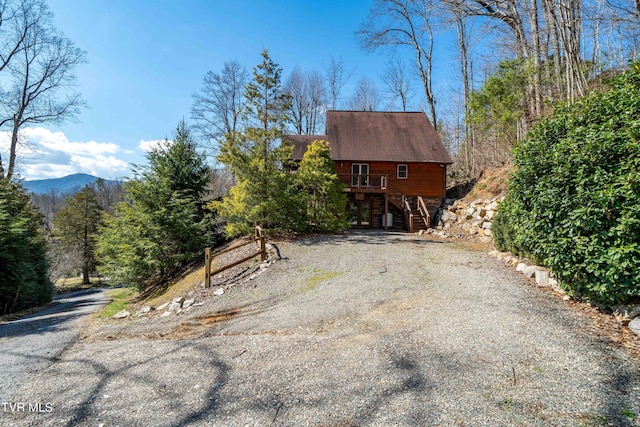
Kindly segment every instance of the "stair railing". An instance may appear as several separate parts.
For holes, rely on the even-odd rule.
[[[405,214],[406,221],[408,225],[409,230],[407,230],[411,233],[413,233],[413,227],[414,229],[413,222],[413,215],[411,206],[407,198],[403,195],[404,212]]]
[[[422,197],[418,196],[417,198],[418,210],[419,213],[422,218],[424,223],[428,230],[429,227],[430,229],[430,215],[425,203]]]

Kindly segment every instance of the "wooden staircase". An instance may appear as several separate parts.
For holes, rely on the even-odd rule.
[[[404,213],[405,219],[405,224],[409,232],[416,232],[422,229],[428,229],[431,225],[431,215],[423,198],[419,196],[408,197],[402,194],[388,194],[388,201]]]

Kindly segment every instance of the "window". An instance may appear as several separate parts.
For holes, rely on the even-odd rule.
[[[364,187],[368,186],[369,165],[362,163],[352,163],[352,170],[351,187]]]
[[[407,179],[408,177],[408,165],[404,164],[401,164],[397,165],[397,178],[400,179]]]

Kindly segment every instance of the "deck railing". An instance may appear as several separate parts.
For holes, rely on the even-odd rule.
[[[339,179],[346,187],[346,191],[351,191],[355,190],[362,191],[387,191],[388,174],[338,174]]]

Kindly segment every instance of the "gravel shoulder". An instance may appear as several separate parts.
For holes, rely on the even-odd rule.
[[[41,403],[42,411],[0,412],[0,425],[68,426],[125,425],[289,425],[570,426],[593,425],[640,426],[640,362],[625,349],[593,330],[593,319],[555,295],[545,292],[483,252],[452,242],[428,241],[414,234],[356,231],[340,236],[322,236],[276,244],[283,258],[250,280],[243,280],[220,296],[207,298],[205,304],[179,316],[149,316],[130,320],[86,323],[82,339],[62,353],[55,362],[37,371],[15,392],[14,402]]]

